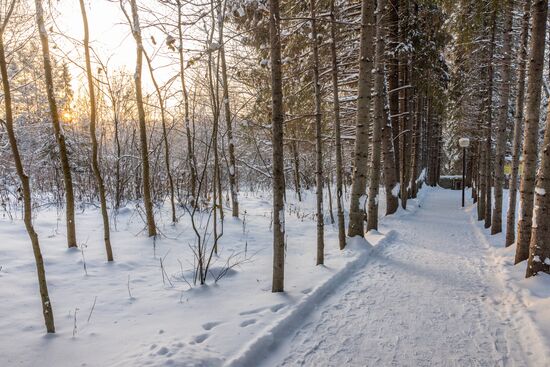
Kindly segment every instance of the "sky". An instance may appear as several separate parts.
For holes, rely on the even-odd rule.
[[[87,13],[92,47],[104,58],[110,58],[110,62],[114,67],[125,66],[132,70],[135,65],[135,44],[129,31],[129,27],[121,10],[118,2],[111,2],[107,0],[85,0],[87,7]],[[56,7],[59,17],[55,17],[55,23],[65,35],[81,40],[83,39],[83,30],[82,21],[79,3],[77,0],[60,0]]]
[[[122,67],[133,73],[136,61],[136,49],[135,42],[130,32],[130,28],[120,6],[118,1],[100,0],[85,0],[90,34],[90,43],[92,47],[104,63],[108,62],[108,66],[111,71]],[[58,53],[59,57],[65,53],[78,62],[79,66],[74,64],[70,66],[73,77],[73,88],[77,93],[84,77],[82,68],[84,64],[83,60],[78,60],[83,54],[80,45],[76,46],[68,41],[65,36],[81,41],[83,37],[83,28],[79,0],[59,0],[58,4],[53,2],[55,8],[53,13],[58,15],[50,22],[55,22],[56,28],[60,30],[61,35],[53,35],[63,51]],[[172,77],[174,72],[160,69],[154,73],[159,83]],[[152,85],[145,60],[144,60],[142,72],[145,89],[151,89]],[[150,36],[154,30],[148,29],[142,32],[146,48]],[[144,24],[144,14],[141,14],[142,25]],[[153,60],[153,65],[161,63],[157,60]],[[141,4],[147,4],[148,0],[142,0]],[[149,48],[148,51],[150,55],[153,50]],[[162,40],[162,36],[157,36]]]

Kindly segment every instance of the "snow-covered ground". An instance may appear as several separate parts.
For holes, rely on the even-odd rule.
[[[490,238],[474,219],[472,207],[459,209],[460,192],[425,188],[418,199],[410,201],[409,209],[383,219],[379,233],[368,233],[367,242],[352,240],[346,251],[338,251],[336,227],[326,223],[326,266],[315,266],[314,193],[305,193],[304,203],[297,203],[292,193],[287,192],[287,230],[286,293],[271,294],[271,266],[270,195],[242,194],[241,210],[246,210],[246,221],[226,218],[214,275],[228,263],[238,263],[217,283],[210,279],[208,286],[192,286],[193,257],[189,246],[194,240],[187,214],[173,227],[164,211],[157,213],[162,234],[155,244],[142,233],[143,223],[131,206],[119,214],[113,237],[115,262],[109,265],[104,259],[100,220],[96,209],[88,209],[77,216],[79,240],[84,251],[66,250],[63,222],[54,210],[42,210],[35,221],[41,240],[58,333],[45,337],[42,321],[32,253],[22,222],[5,217],[0,223],[0,366],[212,366],[303,365],[310,366],[355,365],[442,366],[547,365],[550,346],[550,277],[543,276],[523,281],[524,266],[512,267],[509,262],[513,249],[503,249],[500,236]]]
[[[471,207],[465,212],[460,207],[460,192],[430,188],[421,208],[413,215],[386,219],[381,232],[391,230],[388,241],[374,248],[365,266],[359,269],[297,327],[290,332],[275,352],[271,352],[265,365],[300,366],[548,366],[550,361],[550,340],[539,333],[535,316],[550,316],[550,308],[532,308],[530,304],[522,301],[521,286],[507,286],[502,275],[507,273],[506,264],[495,262],[485,235],[470,217]],[[524,286],[546,291],[546,303],[550,286],[549,277],[542,277],[522,282]]]
[[[241,194],[241,211],[247,213],[238,220],[226,217],[219,253],[212,268],[214,277],[228,264],[235,265],[217,284],[211,276],[206,287],[193,286],[193,254],[189,247],[195,242],[189,216],[181,209],[182,216],[176,226],[170,225],[168,211],[159,211],[156,215],[162,236],[154,242],[145,236],[143,220],[132,206],[123,209],[118,216],[112,235],[115,262],[109,265],[105,260],[100,216],[96,208],[89,208],[77,215],[78,240],[83,251],[66,249],[64,217],[54,209],[41,210],[34,222],[40,237],[56,324],[57,334],[45,336],[32,252],[22,221],[5,214],[0,222],[0,366],[141,366],[150,365],[217,366],[232,357],[245,353],[249,344],[295,311],[312,296],[317,297],[316,289],[342,276],[341,271],[366,256],[370,246],[353,246],[342,252],[338,249],[337,230],[327,216],[325,266],[315,266],[315,195],[311,192],[304,192],[301,204],[289,190],[286,217],[287,241],[286,290],[284,294],[271,294],[272,243],[270,194]],[[163,259],[164,275],[160,264]]]

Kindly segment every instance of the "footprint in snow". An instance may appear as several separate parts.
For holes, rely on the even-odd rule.
[[[248,315],[255,314],[260,312],[266,309],[264,308],[266,307],[261,307],[256,309],[240,312],[239,315],[243,316]]]
[[[213,329],[215,327],[221,324],[221,322],[213,321],[215,322],[208,322],[202,325],[202,328],[207,331],[209,331]]]
[[[169,349],[168,348],[163,346],[164,347],[162,347],[155,353],[158,355],[165,355],[169,353]]]
[[[270,309],[271,311],[275,313],[279,311],[280,310],[286,306],[283,304],[279,304],[272,306]]]
[[[256,319],[251,319],[243,321],[240,325],[242,327],[246,327],[248,326],[256,323]]]
[[[209,334],[205,333],[206,334],[201,334],[197,336],[194,337],[191,343],[192,344],[199,344],[205,341],[209,336]]]

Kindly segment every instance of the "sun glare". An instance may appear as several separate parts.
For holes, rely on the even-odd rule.
[[[65,110],[66,111],[62,111],[61,116],[62,121],[66,123],[72,123],[73,121],[73,115],[71,111]]]

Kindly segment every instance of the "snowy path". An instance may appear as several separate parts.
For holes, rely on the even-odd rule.
[[[538,338],[529,328],[529,321],[515,299],[506,293],[500,281],[491,271],[493,267],[488,252],[468,214],[459,208],[459,191],[433,190],[427,196],[422,206],[415,213],[387,222],[397,233],[392,241],[375,248],[367,265],[359,270],[336,292],[329,297],[305,320],[303,325],[298,325],[266,365],[295,366],[540,366],[541,361],[534,348]]]

